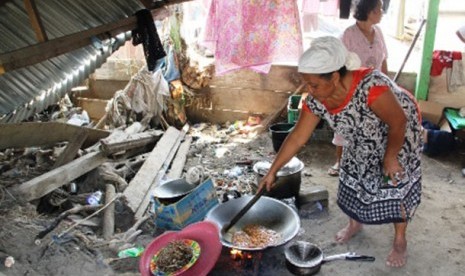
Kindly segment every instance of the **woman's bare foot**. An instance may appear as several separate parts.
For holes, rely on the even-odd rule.
[[[405,265],[407,261],[407,241],[404,239],[399,239],[394,241],[392,250],[388,256],[386,261],[386,265],[392,267],[397,267],[395,268],[401,267]]]
[[[348,241],[348,240],[362,229],[362,224],[351,219],[347,225],[337,233],[335,238],[336,242],[340,243],[344,243]]]

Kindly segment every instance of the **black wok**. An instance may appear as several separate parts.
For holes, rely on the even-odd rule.
[[[225,225],[230,223],[231,219],[252,199],[252,196],[247,195],[239,198],[233,199],[221,204],[217,205],[208,212],[204,219],[215,223],[218,227],[221,241],[224,246],[241,250],[254,251],[261,250],[267,247],[254,248],[242,247],[231,244],[232,233],[240,230],[244,227],[251,224],[256,224],[264,226],[277,232],[282,237],[279,242],[269,246],[279,246],[291,240],[298,232],[300,228],[300,219],[296,211],[282,201],[266,196],[262,196],[227,233],[221,231]]]

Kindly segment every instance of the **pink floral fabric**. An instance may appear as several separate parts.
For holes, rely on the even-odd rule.
[[[210,7],[205,34],[205,44],[215,55],[215,66],[217,75],[221,75],[231,71],[243,68],[249,68],[262,73],[268,73],[272,62],[296,62],[302,53],[302,41],[300,25],[296,1],[282,0],[213,0]]]

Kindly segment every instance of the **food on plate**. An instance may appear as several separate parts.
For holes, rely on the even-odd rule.
[[[236,231],[232,236],[232,241],[233,245],[239,247],[256,248],[260,248],[269,246],[274,245],[279,243],[281,239],[281,235],[275,231],[264,226],[255,224],[250,224],[242,228],[242,230]]]
[[[193,251],[192,247],[187,244],[184,240],[176,240],[170,242],[167,246],[160,250],[157,257],[156,264],[159,270],[168,273],[176,272],[182,268],[190,262],[193,256]]]

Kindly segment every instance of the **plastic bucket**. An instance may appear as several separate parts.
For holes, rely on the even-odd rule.
[[[273,147],[276,153],[277,152],[278,152],[282,144],[294,126],[294,124],[290,123],[276,123],[278,124],[271,125],[269,129],[271,135]]]

